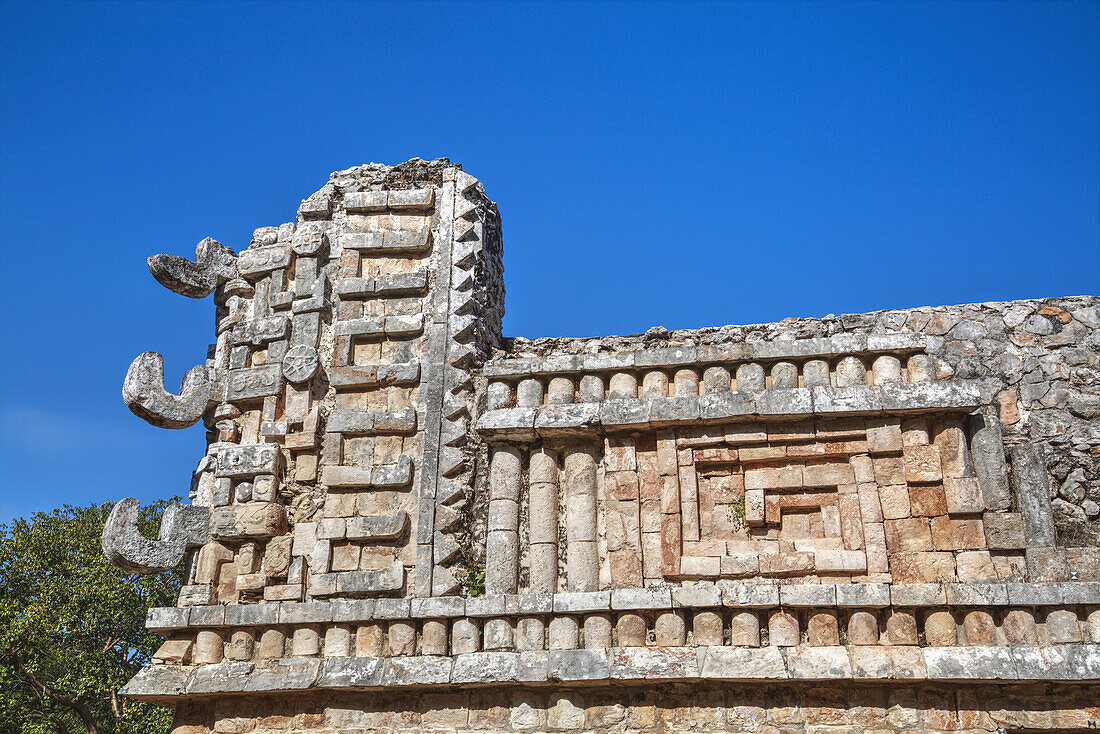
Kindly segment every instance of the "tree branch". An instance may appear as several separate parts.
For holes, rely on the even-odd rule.
[[[17,667],[35,687],[52,700],[70,708],[79,716],[87,729],[88,734],[99,734],[99,728],[87,706],[83,702],[82,697],[68,698],[52,690],[40,680],[23,663],[19,658],[15,656],[14,660]]]

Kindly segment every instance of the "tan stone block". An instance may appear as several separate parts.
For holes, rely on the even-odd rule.
[[[655,644],[662,647],[671,646],[683,646],[686,641],[686,625],[682,611],[667,611],[657,615],[654,627]]]
[[[922,446],[904,446],[903,453],[905,468],[905,481],[910,484],[919,483],[938,482],[942,480],[942,471],[939,450],[934,445]]]
[[[642,532],[642,552],[643,572],[645,579],[658,579],[662,577],[663,561],[663,550],[661,532]]]
[[[903,584],[952,582],[956,579],[955,573],[954,554],[947,552],[904,552],[902,553],[891,553],[889,557],[890,570],[894,583]]]
[[[716,577],[720,575],[720,560],[718,556],[693,556],[685,555],[680,558],[680,576],[685,577]]]
[[[760,574],[766,576],[783,576],[798,575],[810,573],[814,570],[814,557],[812,553],[800,552],[787,552],[772,554],[762,554],[759,558]]]
[[[864,522],[881,522],[884,518],[878,485],[872,483],[857,485],[857,494],[859,499],[860,513]]]
[[[634,440],[630,438],[607,438],[606,443],[604,460],[607,471],[631,471],[636,471],[637,467],[635,444]]]
[[[669,379],[667,374],[657,370],[648,372],[643,376],[642,389],[642,398],[664,398],[669,397]]]
[[[924,634],[926,642],[931,646],[954,646],[957,641],[957,624],[951,612],[944,610],[936,610],[926,614],[924,624]]]
[[[658,435],[656,443],[656,455],[657,461],[656,466],[659,474],[667,476],[675,476],[678,469],[678,461],[677,448],[674,435],[671,431],[660,431]]]
[[[816,550],[814,554],[816,571],[820,574],[825,573],[854,574],[867,572],[867,561],[866,554],[860,550]]]
[[[863,530],[863,520],[860,509],[859,495],[851,494],[842,494],[837,497],[838,503],[841,534],[846,549],[851,550],[861,549],[864,545]]]
[[[757,612],[747,610],[734,613],[731,619],[731,630],[730,645],[737,646],[759,647],[760,643],[760,620]]]
[[[962,623],[967,645],[992,645],[997,643],[997,630],[992,616],[987,610],[972,610],[966,613]]]
[[[903,446],[908,446],[927,445],[931,443],[929,422],[928,418],[922,417],[915,417],[902,419],[901,424]]]
[[[193,643],[191,639],[175,639],[165,641],[152,656],[154,661],[172,664],[185,664],[188,660],[191,654]]]
[[[873,461],[869,455],[863,454],[858,454],[850,457],[849,462],[852,467],[855,478],[856,484],[872,483],[876,483]]]
[[[802,470],[802,485],[808,487],[825,487],[854,484],[855,480],[854,471],[849,463],[829,462],[831,463],[820,463],[806,464]]]
[[[665,515],[662,521],[661,544],[662,556],[662,575],[673,576],[679,574],[680,570],[679,565],[681,554],[681,545],[682,541],[680,515]]]
[[[627,472],[610,472],[605,475],[605,481],[608,489],[608,493],[613,499],[620,500],[637,500],[639,496],[639,481],[637,473],[631,471]]]
[[[766,428],[769,441],[773,442],[807,441],[815,438],[815,427],[812,420],[804,420],[800,421],[790,421],[767,424]]]
[[[984,511],[984,504],[978,479],[973,477],[945,477],[943,484],[947,510],[947,514],[961,514],[978,513]]]
[[[861,439],[865,437],[866,421],[861,418],[837,418],[833,419],[820,419],[815,422],[817,436],[826,440],[847,439]]]
[[[997,580],[1018,582],[1026,579],[1026,561],[1023,552],[1007,552],[1005,553],[991,553],[993,565],[996,573]]]
[[[719,613],[712,611],[701,611],[694,613],[692,619],[692,643],[697,646],[720,646],[724,644],[724,636],[722,618]]]
[[[905,463],[902,457],[887,457],[881,456],[873,458],[873,464],[875,481],[880,487],[892,485],[904,485],[906,481],[905,474]]]
[[[909,485],[909,497],[912,516],[927,517],[934,517],[947,514],[947,506],[943,487],[939,485]]]
[[[892,453],[902,452],[903,443],[901,425],[896,419],[870,419],[867,425],[867,441],[869,452],[873,454]]]
[[[1012,609],[1005,614],[1002,626],[1007,642],[1011,644],[1038,645],[1038,640],[1037,628],[1033,611],[1024,609]]]
[[[806,631],[806,643],[812,646],[831,646],[840,644],[839,635],[839,627],[836,611],[827,610],[811,614],[808,620]]]
[[[763,489],[758,489],[746,488],[745,493],[745,520],[747,525],[753,526],[762,525],[765,519],[765,494]]]
[[[691,447],[682,447],[677,449],[678,466],[681,467],[690,466],[694,464],[693,451]]]
[[[681,500],[679,483],[677,475],[662,475],[660,478],[660,493],[661,511],[666,514],[679,513]]]
[[[935,432],[934,444],[939,450],[942,470],[944,477],[965,477],[969,472],[969,452],[962,416],[949,416],[935,420],[933,428]]]
[[[257,655],[262,660],[269,660],[281,658],[285,655],[286,639],[285,635],[280,629],[265,629],[261,635]]]
[[[882,515],[885,520],[896,520],[910,517],[911,511],[908,486],[902,485],[880,486],[878,492],[882,508]]]
[[[221,565],[234,559],[234,552],[226,546],[215,541],[210,541],[201,547],[197,555],[194,583],[199,584],[212,584],[218,579]]]
[[[780,609],[769,613],[768,623],[769,637],[769,645],[790,647],[797,646],[800,640],[800,633],[798,619],[793,613]]]
[[[985,537],[982,519],[957,519],[944,516],[931,519],[931,529],[933,544],[937,550],[964,550],[985,548]]]
[[[759,555],[755,553],[733,553],[720,557],[720,572],[723,577],[748,577],[755,576],[760,573]]]
[[[931,534],[928,520],[924,518],[905,518],[901,519],[888,519],[883,522],[887,546],[891,553],[922,551],[931,551],[933,547]]]
[[[995,582],[999,580],[991,555],[988,550],[959,552],[956,556],[957,575],[960,582]]]
[[[849,617],[847,628],[848,643],[852,645],[878,645],[880,637],[878,619],[874,613],[867,611],[853,611]]]
[[[738,458],[742,464],[765,462],[769,462],[786,459],[786,448],[782,446],[761,446],[759,447],[743,447],[738,450]]]
[[[331,563],[331,571],[351,571],[358,570],[360,558],[360,546],[350,543],[345,544],[334,544],[332,548]]]
[[[294,471],[294,477],[296,481],[304,483],[311,483],[316,481],[318,468],[318,455],[310,453],[302,453],[295,456]]]
[[[617,645],[621,647],[645,647],[648,633],[646,622],[642,616],[634,613],[619,614],[616,624]]]
[[[1020,419],[1020,415],[1017,402],[1018,396],[1016,388],[1009,388],[998,393],[995,398],[999,406],[999,415],[1000,421],[1003,425],[1008,426],[1017,423]]]
[[[1044,624],[1046,635],[1051,644],[1070,644],[1082,642],[1083,638],[1078,617],[1075,611],[1067,609],[1055,609],[1048,612]]]
[[[889,643],[895,645],[916,645],[918,641],[918,630],[915,615],[910,610],[892,609],[887,612],[886,621],[886,638]]]

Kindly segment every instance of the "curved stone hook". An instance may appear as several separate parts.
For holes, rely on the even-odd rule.
[[[158,254],[147,258],[149,269],[157,281],[172,291],[191,298],[202,298],[211,294],[219,284],[237,276],[237,254],[230,248],[211,238],[205,238],[196,247],[195,262],[190,261],[183,257],[169,254]]]
[[[164,374],[162,354],[149,351],[141,354],[130,364],[123,386],[123,399],[133,413],[155,426],[176,429],[189,427],[199,420],[217,397],[217,383],[212,369],[202,365],[194,367],[186,373],[182,381],[179,396],[168,393],[163,386]]]
[[[145,574],[162,572],[177,567],[188,548],[200,546],[210,537],[210,508],[172,503],[164,510],[157,541],[146,538],[139,532],[137,523],[140,504],[136,498],[125,498],[114,506],[105,524],[101,539],[101,545],[105,555],[111,563],[127,572]]]

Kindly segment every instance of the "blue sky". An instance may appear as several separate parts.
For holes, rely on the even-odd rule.
[[[1100,282],[1100,2],[1085,3],[449,3],[20,3],[0,2],[0,256],[3,353],[0,381],[0,522],[65,503],[186,495],[190,473],[203,452],[204,432],[156,430],[130,414],[119,396],[123,375],[133,357],[149,348],[165,355],[170,388],[202,357],[212,336],[213,304],[180,297],[155,284],[144,263],[153,252],[189,253],[207,235],[241,250],[255,227],[293,220],[298,201],[324,184],[330,171],[362,163],[449,156],[482,180],[504,216],[508,334],[525,336],[636,333],[656,324],[678,328],[939,304],[1097,293]]]

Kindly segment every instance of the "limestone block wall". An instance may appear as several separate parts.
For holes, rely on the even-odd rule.
[[[177,429],[204,420],[211,440],[192,480],[192,504],[167,512],[157,541],[136,533],[136,500],[119,502],[104,532],[104,551],[123,568],[148,573],[186,562],[188,578],[177,607],[150,610],[147,622],[166,642],[123,693],[176,708],[176,734],[220,732],[515,731],[905,731],[1075,729],[1100,726],[1100,298],[1084,297],[920,309],[592,339],[502,338],[503,285],[500,215],[478,181],[450,162],[413,160],[398,166],[367,165],[339,172],[300,205],[296,222],[260,229],[240,254],[210,239],[199,244],[194,261],[164,254],[149,259],[151,272],[168,288],[191,298],[215,297],[217,342],[174,394],[164,389],[161,356],[145,352],[131,366],[122,392],[133,412],[157,426]]]

